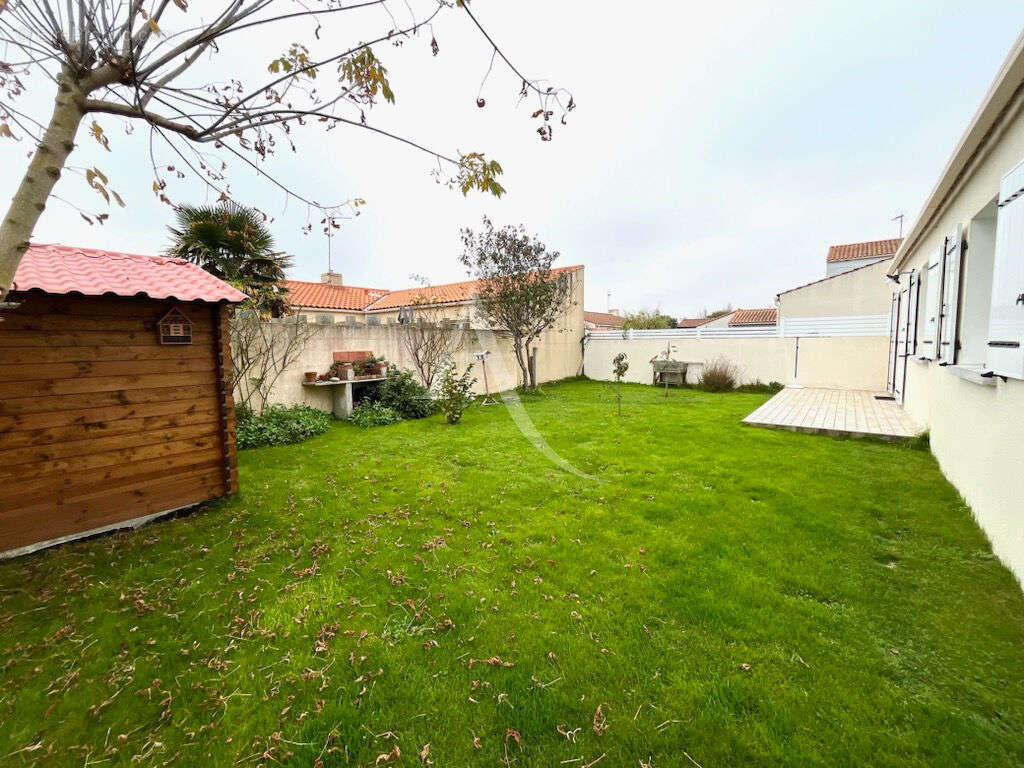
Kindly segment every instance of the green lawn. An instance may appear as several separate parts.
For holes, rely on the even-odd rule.
[[[343,424],[305,444],[242,453],[240,496],[190,516],[0,564],[0,762],[5,765],[412,766],[428,760],[437,766],[557,766],[920,765],[1020,766],[1024,761],[1024,598],[928,452],[912,447],[749,428],[738,422],[766,396],[624,387],[624,417],[615,417],[613,390],[603,383],[567,381],[526,399],[526,410],[552,447],[592,479],[558,470],[521,435],[504,407],[473,408],[455,428],[436,418],[365,431]]]

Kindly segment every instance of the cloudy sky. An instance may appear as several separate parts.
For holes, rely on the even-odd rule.
[[[297,189],[326,202],[362,197],[368,204],[332,241],[333,265],[351,285],[404,288],[414,273],[437,283],[466,277],[458,264],[460,227],[476,225],[485,213],[497,223],[523,223],[561,254],[560,263],[586,265],[586,309],[618,309],[657,308],[680,317],[729,303],[741,307],[769,306],[777,292],[822,276],[827,245],[895,236],[900,211],[912,220],[1024,23],[1024,3],[1008,1],[874,0],[621,4],[574,0],[474,0],[473,11],[523,72],[571,89],[578,106],[548,144],[538,140],[532,102],[518,103],[518,81],[497,66],[483,86],[486,108],[475,106],[491,50],[457,10],[444,14],[432,27],[441,51],[431,57],[429,31],[399,47],[381,46],[376,51],[389,70],[397,104],[376,107],[369,120],[445,152],[481,150],[503,163],[508,194],[501,200],[451,191],[432,178],[430,157],[358,129],[298,131],[298,152],[285,151],[271,162],[271,169]],[[145,130],[130,134],[113,118],[101,120],[114,148],[108,154],[83,133],[71,163],[102,168],[128,203],[102,227],[86,225],[72,208],[52,200],[37,229],[34,240],[140,252],[161,252],[171,211],[153,198]],[[231,168],[232,194],[273,214],[277,243],[295,256],[294,278],[315,280],[327,265],[327,240],[301,231],[310,214],[241,167]],[[299,30],[241,34],[193,76],[193,82],[260,70]],[[387,28],[391,19],[377,10],[324,29],[313,55]],[[26,144],[0,143],[0,198],[8,198],[25,164]],[[56,193],[91,210],[102,210],[80,177],[67,175]],[[204,202],[208,194],[190,181],[171,188],[175,201]],[[27,101],[43,110],[53,94],[39,81]],[[190,15],[218,5],[211,0],[193,0]],[[404,1],[392,8],[399,21],[409,18]]]

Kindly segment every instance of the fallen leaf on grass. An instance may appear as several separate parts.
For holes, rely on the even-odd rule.
[[[593,715],[593,730],[599,736],[604,734],[609,728],[606,717],[603,710],[603,706],[610,706],[605,703],[599,704]]]
[[[375,761],[375,765],[387,764],[396,761],[401,755],[401,751],[397,743],[390,752],[379,754]]]

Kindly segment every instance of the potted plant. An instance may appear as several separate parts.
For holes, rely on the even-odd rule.
[[[306,383],[312,383],[317,380],[318,374],[316,371],[308,371],[304,373]]]
[[[381,359],[374,364],[373,371],[374,375],[378,377],[386,377],[388,369],[388,364],[385,360]]]

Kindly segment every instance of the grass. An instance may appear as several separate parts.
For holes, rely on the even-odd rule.
[[[186,517],[0,564],[0,762],[7,765],[413,766],[627,766],[736,765],[1009,766],[1024,762],[1024,598],[929,453],[904,446],[756,429],[738,423],[767,396],[624,387],[624,416],[615,417],[614,390],[603,384],[573,380],[523,398],[525,408],[552,448],[593,479],[559,470],[528,443],[503,407],[473,408],[455,428],[436,417],[367,431],[340,423],[311,442],[241,454],[241,495]]]

